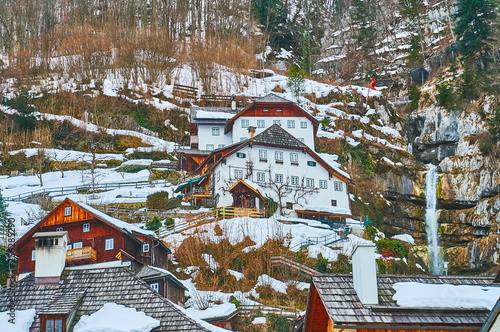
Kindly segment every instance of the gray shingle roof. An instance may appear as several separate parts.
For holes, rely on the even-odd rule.
[[[15,302],[16,310],[35,308],[38,314],[42,312],[50,313],[59,310],[54,306],[60,306],[65,300],[69,301],[61,310],[67,313],[76,306],[76,313],[72,325],[76,324],[82,315],[89,315],[97,311],[106,303],[110,302],[124,305],[144,312],[145,314],[161,321],[161,325],[152,331],[224,331],[224,330],[190,318],[180,308],[161,296],[126,268],[122,267],[64,270],[59,284],[51,285],[34,285],[34,278],[32,274],[18,282],[15,293]],[[10,295],[6,289],[1,289],[0,294],[0,312],[8,310]],[[38,315],[32,328],[37,329],[39,322]],[[82,301],[77,305],[78,301]]]
[[[292,101],[288,100],[277,95],[272,93],[269,94],[263,97],[259,98],[254,101],[257,103],[293,103]]]
[[[377,275],[379,306],[364,306],[359,300],[353,287],[353,280],[352,275],[331,275],[327,274],[313,277],[313,282],[332,321],[337,324],[415,324],[484,324],[488,315],[488,310],[479,309],[417,308],[406,308],[398,307],[397,303],[392,298],[395,292],[393,285],[398,282],[414,282],[434,284],[473,285],[488,286],[500,286],[492,283],[494,278],[486,277],[429,276]]]
[[[284,146],[292,148],[307,148],[307,146],[292,135],[290,134],[277,124],[274,124],[253,138],[249,139],[250,142],[266,144],[267,145],[277,145]]]

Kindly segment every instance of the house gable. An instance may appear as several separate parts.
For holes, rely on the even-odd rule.
[[[226,124],[225,132],[226,134],[232,131],[235,121],[241,117],[304,117],[311,121],[314,131],[314,135],[315,137],[319,126],[319,121],[317,120],[310,114],[291,101],[284,99],[273,94],[270,94],[257,100],[239,113],[230,119]]]

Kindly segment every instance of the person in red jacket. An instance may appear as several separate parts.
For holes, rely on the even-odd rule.
[[[370,89],[372,90],[376,90],[375,87],[375,78],[373,77],[371,78]]]

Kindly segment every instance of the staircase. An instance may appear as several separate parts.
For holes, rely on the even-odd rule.
[[[323,272],[308,266],[304,264],[289,258],[281,256],[275,256],[271,258],[271,264],[274,266],[286,266],[292,269],[300,272],[311,277],[312,277],[325,272]]]

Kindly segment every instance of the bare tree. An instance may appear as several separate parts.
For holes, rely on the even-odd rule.
[[[320,190],[317,188],[307,186],[305,177],[303,177],[298,184],[291,184],[289,176],[278,178],[272,174],[270,166],[268,172],[268,181],[262,184],[262,187],[270,189],[273,193],[277,196],[278,200],[280,215],[284,215],[283,210],[284,205],[282,201],[286,198],[290,199],[294,204],[302,204],[300,205],[308,204],[308,197],[313,194],[317,194]]]

